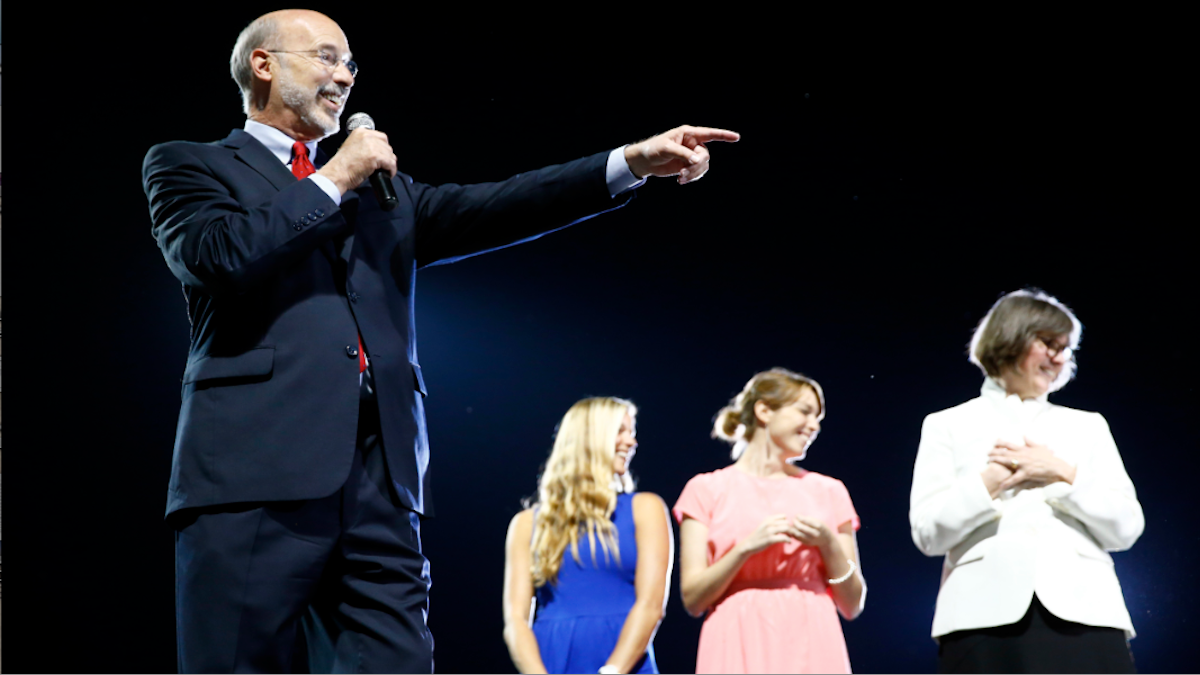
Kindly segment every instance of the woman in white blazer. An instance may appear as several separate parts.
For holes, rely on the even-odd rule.
[[[1001,298],[979,324],[970,345],[970,359],[986,374],[980,397],[925,417],[913,477],[909,512],[913,541],[926,556],[945,556],[931,635],[939,644],[939,672],[1136,672],[1127,641],[1135,635],[1109,552],[1129,549],[1143,532],[1144,516],[1105,419],[1100,414],[1049,404],[1046,395],[1063,387],[1073,376],[1082,325],[1067,307],[1039,290],[1015,291]]]

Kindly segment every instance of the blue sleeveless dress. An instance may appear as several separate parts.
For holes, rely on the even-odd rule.
[[[591,548],[585,536],[579,544],[580,563],[576,562],[569,545],[564,553],[556,584],[546,584],[536,590],[536,607],[532,629],[536,637],[543,662],[549,673],[596,673],[612,653],[629,612],[636,600],[635,583],[637,551],[631,494],[620,494],[612,517],[618,534],[620,565],[610,551],[606,564],[605,552],[597,539],[595,547],[595,564],[592,563]],[[658,673],[652,644],[630,672],[637,673]]]

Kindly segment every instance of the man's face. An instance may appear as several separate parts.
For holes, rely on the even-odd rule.
[[[349,59],[350,52],[345,38],[337,24],[320,15],[307,14],[288,22],[282,28],[281,49],[272,52],[278,63],[275,85],[279,103],[285,109],[295,131],[308,138],[322,138],[336,133],[340,128],[340,118],[354,80],[343,62]]]

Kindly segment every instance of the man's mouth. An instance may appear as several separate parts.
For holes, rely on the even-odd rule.
[[[343,97],[337,93],[331,92],[321,92],[319,96],[330,102],[336,110],[341,108],[343,101]]]

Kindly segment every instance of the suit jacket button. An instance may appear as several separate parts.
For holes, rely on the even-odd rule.
[[[297,231],[301,231],[303,229],[301,225],[297,223],[293,225],[293,229]]]
[[[324,214],[323,210],[319,209],[315,210],[316,217],[322,217]]]
[[[345,349],[346,353],[349,358],[358,358],[358,348],[353,345],[347,345]]]
[[[349,298],[352,303],[357,303],[357,302],[359,298],[358,294],[353,292],[349,294]]]

